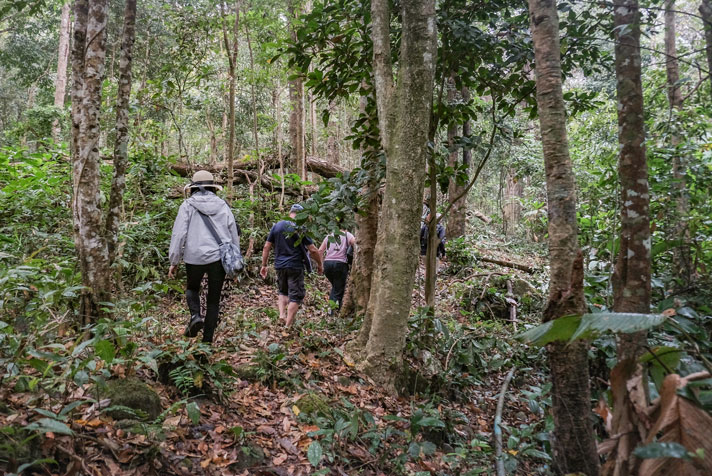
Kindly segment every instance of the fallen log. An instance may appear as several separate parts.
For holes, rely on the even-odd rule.
[[[240,184],[249,185],[258,179],[258,175],[255,171],[240,169],[236,169],[234,172],[233,184]],[[277,191],[281,190],[281,183],[270,176],[262,175],[260,178],[260,183],[262,187],[271,191]],[[318,189],[314,186],[306,187],[302,190],[295,187],[287,186],[284,193],[291,196],[307,196],[314,192]],[[178,198],[182,197],[182,189],[171,195],[171,198]],[[226,182],[216,177],[216,183],[221,185]],[[186,174],[180,176],[187,176],[190,172]]]
[[[492,221],[491,218],[476,210],[472,212],[474,216],[482,221],[487,224],[488,224]]]
[[[307,170],[325,178],[331,178],[343,173],[347,170],[342,167],[314,157],[307,157]],[[183,162],[179,162],[171,165],[171,170],[183,177],[187,177],[197,170],[203,169],[217,174],[226,170],[227,164],[223,162],[212,164],[191,164]],[[233,165],[236,174],[238,170],[258,170],[259,164],[254,158],[236,160]],[[275,157],[267,157],[262,160],[266,169],[274,169],[279,168],[279,160]]]
[[[480,255],[476,255],[478,260],[499,265],[505,267],[521,270],[531,274],[535,273],[536,270],[532,267],[524,264],[512,262],[487,257]]]

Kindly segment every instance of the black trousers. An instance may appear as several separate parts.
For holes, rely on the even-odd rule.
[[[332,286],[329,298],[332,301],[337,302],[340,310],[345,290],[349,269],[348,264],[342,262],[329,260],[324,262],[324,274],[330,282]]]
[[[186,299],[191,315],[202,315],[200,304],[200,287],[203,276],[207,273],[208,281],[208,288],[205,318],[205,323],[203,333],[203,342],[211,343],[213,339],[214,332],[217,326],[218,320],[220,299],[223,285],[225,278],[225,272],[220,260],[212,263],[204,265],[198,265],[186,264],[187,282]]]

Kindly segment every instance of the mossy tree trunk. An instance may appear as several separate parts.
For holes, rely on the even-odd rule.
[[[80,324],[87,324],[94,321],[102,314],[101,303],[109,299],[110,272],[108,249],[103,235],[100,182],[100,158],[99,149],[102,82],[104,78],[105,66],[106,28],[109,3],[105,0],[76,0],[75,5],[75,41],[73,49],[73,76],[75,80],[72,91],[73,135],[72,147],[73,183],[73,213],[76,243],[84,288],[80,301]]]
[[[388,0],[374,0],[371,4],[375,87],[381,140],[386,154],[386,183],[374,259],[374,266],[368,310],[371,324],[364,360],[360,365],[372,378],[389,388],[393,387],[396,374],[401,367],[419,248],[418,241],[425,167],[428,150],[427,146],[431,113],[436,50],[435,0],[406,0],[401,2],[402,31],[397,84],[394,84],[390,44],[390,26],[391,12]]]
[[[555,0],[529,0],[530,21],[535,55],[537,100],[546,172],[550,266],[549,296],[543,319],[548,321],[568,315],[583,313],[585,306],[583,291],[583,262],[577,239],[576,202],[575,185],[566,132],[566,113],[563,99],[561,75],[559,29]],[[579,472],[591,476],[599,473],[599,464],[591,421],[590,396],[587,356],[586,342],[574,345],[552,344],[547,348],[552,379],[552,406],[554,418],[554,470],[562,474]]]
[[[115,259],[118,245],[118,232],[124,193],[128,163],[129,115],[129,104],[132,81],[132,52],[135,36],[136,8],[136,0],[126,0],[124,15],[124,23],[122,36],[121,55],[119,68],[120,72],[117,101],[116,134],[113,157],[114,173],[112,180],[109,207],[107,214],[105,232],[108,246],[109,262],[113,263]]]

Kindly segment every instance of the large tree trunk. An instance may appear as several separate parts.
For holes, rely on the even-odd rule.
[[[467,214],[467,195],[453,203],[447,219],[447,234],[448,238],[455,238],[464,236],[466,232]],[[453,198],[460,196],[467,185],[460,185],[454,180],[450,180],[448,191],[448,196],[451,203]],[[466,148],[462,148],[462,164],[469,169],[471,158],[471,150]],[[448,139],[450,147],[452,147],[452,143],[457,134],[457,124],[450,124],[448,128]],[[458,165],[457,160],[459,151],[451,149],[449,158],[450,166],[454,167]],[[466,137],[470,135],[470,128],[469,119],[462,125],[462,136]],[[463,87],[462,95],[465,102],[469,102],[469,92],[466,87]],[[450,90],[452,95],[449,99],[454,100],[454,90]]]
[[[679,280],[678,285],[681,289],[686,287],[690,281],[692,272],[692,263],[690,253],[690,234],[688,221],[689,213],[689,202],[686,188],[686,161],[680,150],[676,150],[673,159],[672,169],[674,181],[674,193],[676,216],[673,235],[680,242],[673,250],[673,274]],[[679,112],[682,108],[683,99],[679,81],[679,69],[676,49],[675,0],[665,0],[665,50],[668,96],[669,104],[671,111]],[[672,130],[670,145],[676,149],[682,141],[676,121],[671,121]]]
[[[63,5],[61,16],[57,68],[57,73],[55,83],[54,106],[59,109],[64,109],[64,102],[66,93],[67,79],[67,67],[69,54],[70,20],[71,6],[69,1]],[[53,122],[52,129],[52,137],[55,142],[59,140],[61,132],[61,127],[60,122],[58,119]]]
[[[648,313],[650,309],[651,282],[650,275],[650,254],[649,195],[645,143],[643,92],[641,78],[640,35],[640,13],[637,0],[614,0],[616,78],[617,82],[619,138],[620,150],[619,165],[621,216],[620,246],[613,277],[614,312]],[[612,434],[619,435],[617,445],[603,469],[606,474],[617,475],[636,474],[640,461],[631,454],[642,438],[638,431],[638,418],[625,383],[643,371],[636,361],[642,352],[647,334],[643,333],[622,336],[618,343],[618,363],[611,373],[621,385],[612,385],[613,404]]]
[[[110,275],[108,250],[102,232],[102,221],[100,181],[100,159],[99,150],[101,95],[105,69],[106,28],[108,8],[107,0],[93,0],[88,7],[86,0],[77,0],[75,6],[75,39],[73,63],[81,69],[73,73],[82,77],[73,89],[73,100],[79,103],[72,106],[78,108],[78,116],[73,118],[73,122],[77,127],[73,150],[77,154],[73,159],[73,208],[78,252],[83,286],[80,305],[80,320],[83,325],[92,322],[102,314],[100,303],[108,300]],[[86,43],[86,37],[92,40]]]
[[[699,9],[703,22],[705,37],[705,47],[707,62],[708,78],[710,86],[710,94],[712,97],[712,0],[702,0]]]
[[[393,88],[390,60],[390,13],[388,0],[374,0],[371,5],[374,70],[378,116],[387,163],[385,192],[374,259],[374,267],[368,311],[371,319],[371,327],[366,349],[366,359],[359,366],[377,381],[391,388],[401,367],[411,301],[411,296],[418,259],[418,232],[422,208],[421,204],[432,102],[432,94],[436,54],[435,0],[406,0],[401,2],[402,30],[397,87]]]
[[[546,173],[550,267],[549,296],[543,319],[547,321],[573,314],[583,314],[585,307],[583,288],[583,262],[577,239],[576,202],[575,185],[566,132],[566,115],[562,90],[560,58],[559,27],[555,0],[529,0],[531,27],[535,55],[537,99]],[[553,386],[552,393],[552,406],[554,418],[554,469],[561,474],[580,472],[590,476],[598,474],[599,466],[591,420],[590,395],[586,342],[566,346],[562,343],[551,344],[547,349]]]
[[[109,207],[107,216],[105,234],[108,246],[109,262],[113,263],[116,255],[118,240],[118,231],[126,179],[126,170],[128,165],[129,115],[129,104],[132,81],[132,52],[135,36],[136,8],[136,0],[126,0],[124,16],[124,23],[121,49],[120,72],[117,102],[116,135],[113,158],[114,172],[111,188]]]

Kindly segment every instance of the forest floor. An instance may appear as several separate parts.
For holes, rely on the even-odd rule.
[[[58,413],[73,402],[79,403],[65,420],[73,435],[47,431],[41,439],[41,456],[55,458],[62,470],[37,474],[245,474],[305,475],[310,474],[444,474],[494,474],[493,424],[498,397],[506,372],[518,365],[507,395],[502,421],[505,429],[504,456],[512,475],[546,472],[548,456],[544,450],[547,390],[542,384],[541,353],[514,341],[513,323],[507,322],[506,279],[525,282],[521,295],[513,297],[524,311],[535,309],[541,293],[537,276],[485,263],[448,275],[446,261],[439,279],[436,337],[411,334],[406,355],[415,377],[405,379],[400,396],[377,387],[343,358],[344,344],[354,336],[360,324],[327,315],[329,284],[324,277],[312,275],[307,281],[307,296],[294,328],[286,331],[277,317],[275,287],[256,278],[233,284],[225,295],[221,318],[212,350],[182,336],[187,317],[183,296],[178,291],[162,298],[143,325],[129,337],[138,347],[137,355],[155,356],[157,361],[136,362],[118,359],[106,365],[112,377],[136,376],[158,393],[164,413],[154,421],[116,420],[105,411],[110,402],[97,397],[92,383],[65,388],[62,398],[40,398],[36,392],[2,392],[8,407],[0,408],[0,425],[25,424],[44,411]],[[414,292],[415,308],[423,301],[418,288]],[[520,325],[537,317],[520,313]],[[528,263],[540,270],[543,265],[532,257]],[[416,315],[411,328],[419,327]]]

